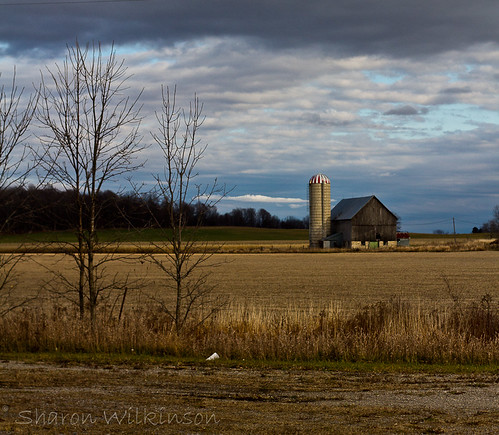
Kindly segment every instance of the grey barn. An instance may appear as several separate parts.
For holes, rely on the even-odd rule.
[[[364,197],[343,199],[331,210],[331,227],[330,234],[324,241],[325,247],[330,246],[356,248],[369,248],[385,246],[396,245],[397,235],[397,217],[373,195]]]

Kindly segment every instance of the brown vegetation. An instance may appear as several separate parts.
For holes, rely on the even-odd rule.
[[[212,278],[218,285],[216,293],[231,298],[232,304],[201,325],[196,324],[211,307],[203,305],[195,312],[183,332],[178,335],[171,320],[147,295],[154,292],[162,274],[135,256],[109,264],[111,274],[127,272],[142,283],[142,290],[130,289],[121,318],[121,298],[103,300],[95,335],[90,335],[87,322],[79,322],[77,306],[54,300],[53,295],[37,300],[37,304],[9,314],[0,321],[0,350],[13,352],[34,351],[144,353],[181,356],[207,356],[214,352],[231,359],[297,360],[348,360],[460,362],[479,363],[499,362],[499,286],[498,253],[494,251],[477,252],[387,253],[302,254],[218,255]],[[23,297],[40,288],[51,275],[44,269],[70,268],[72,259],[56,254],[26,256],[20,267],[19,288],[24,288]]]
[[[155,291],[159,274],[133,254],[109,265],[111,273],[129,272],[143,283],[142,291],[132,290],[120,320],[120,300],[110,298],[101,304],[94,337],[88,323],[80,321],[78,308],[53,299],[37,299],[37,304],[10,313],[0,320],[0,354],[9,359],[16,352],[49,352],[49,357],[70,367],[1,361],[2,411],[0,429],[8,432],[53,433],[82,430],[93,433],[176,433],[190,430],[223,433],[343,432],[348,433],[424,432],[497,430],[497,412],[494,405],[496,374],[440,374],[416,373],[421,367],[412,363],[499,364],[499,253],[495,251],[472,252],[386,252],[327,254],[218,254],[213,271],[218,293],[232,297],[232,304],[199,326],[196,322],[204,313],[198,312],[178,334],[171,319],[142,294]],[[19,267],[19,296],[28,295],[50,277],[44,267],[69,268],[72,263],[64,254],[26,255]],[[75,361],[91,361],[107,358],[116,364],[78,367]],[[376,370],[364,373],[354,370],[366,361],[375,361]],[[399,362],[410,373],[392,373],[391,364]],[[72,425],[70,417],[93,415],[96,422],[77,420]],[[219,362],[198,362],[215,352],[221,355]],[[198,415],[205,418],[198,426],[183,424]],[[293,361],[279,364],[289,369],[272,369],[275,360]],[[126,420],[105,420],[116,411]],[[49,413],[58,417],[58,426],[47,421]],[[336,372],[328,361],[336,361],[337,366],[349,370]]]
[[[228,359],[365,361],[499,364],[499,304],[488,294],[475,301],[464,304],[457,299],[449,309],[424,310],[416,304],[393,299],[368,305],[354,312],[346,312],[335,306],[320,311],[292,309],[278,311],[261,308],[237,306],[221,311],[200,326],[196,317],[179,334],[171,318],[159,310],[130,310],[120,321],[110,312],[102,311],[95,336],[91,334],[89,323],[79,321],[78,311],[61,306],[45,312],[34,307],[11,313],[0,320],[0,349],[5,352],[107,352],[127,354],[140,353],[164,355],[201,357],[216,352]]]
[[[217,253],[253,253],[257,254],[264,253],[336,253],[359,252],[359,249],[332,248],[328,249],[310,249],[308,240],[246,240],[242,241],[216,242],[212,241],[204,242],[193,242],[193,252],[199,251]],[[459,237],[456,241],[446,238],[422,238],[411,240],[411,246],[386,247],[370,250],[362,250],[362,252],[460,252],[499,250],[499,240],[491,238],[475,238]],[[164,240],[168,238],[163,234],[162,241],[152,242],[138,242],[102,243],[96,247],[96,252],[105,253],[117,253],[134,254],[143,253],[150,254],[172,252],[171,248]],[[64,253],[75,252],[68,243],[58,242],[31,243],[3,242],[0,246],[0,253]]]

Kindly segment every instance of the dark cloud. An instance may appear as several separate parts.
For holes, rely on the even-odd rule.
[[[440,91],[440,93],[431,99],[430,102],[431,105],[440,105],[447,104],[445,105],[454,104],[459,102],[459,96],[472,93],[471,86],[465,86],[463,87],[452,87],[446,88]]]
[[[15,62],[19,81],[28,88],[39,80],[39,70],[60,61],[59,56],[77,37],[81,44],[88,41],[115,42],[133,76],[129,82],[131,96],[144,87],[144,132],[154,126],[154,110],[158,107],[160,83],[179,84],[179,100],[198,92],[205,105],[207,118],[201,134],[211,148],[199,169],[208,182],[213,175],[240,189],[235,195],[259,195],[294,198],[305,195],[304,186],[312,174],[320,170],[335,177],[335,197],[356,196],[378,192],[384,198],[399,198],[395,207],[403,216],[412,209],[424,223],[429,212],[453,217],[470,209],[461,203],[440,201],[438,207],[425,201],[429,185],[443,200],[460,187],[459,198],[472,198],[476,210],[489,213],[497,198],[497,147],[498,123],[496,96],[499,88],[499,25],[499,9],[496,1],[424,0],[415,3],[405,0],[145,0],[136,2],[76,3],[64,0],[57,4],[2,6],[15,0],[0,0],[0,60],[2,79],[9,79]],[[146,153],[147,163],[140,180],[149,181],[150,174],[161,170],[157,152],[151,147]],[[397,156],[397,171],[393,170],[393,155]],[[456,107],[437,107],[457,103]]]
[[[419,110],[409,105],[403,105],[405,106],[397,107],[395,108],[390,110],[383,113],[385,115],[411,116],[415,115],[419,115],[428,113],[428,109],[426,108],[422,108]]]
[[[472,92],[471,87],[467,86],[463,87],[450,87],[443,90],[442,89],[442,94],[448,94],[452,95],[461,94],[471,93]]]
[[[487,42],[499,42],[499,9],[495,0],[480,0],[473,2],[462,0],[425,0],[418,2],[403,0],[337,0],[333,2],[329,0],[220,0],[216,1],[196,0],[147,0],[132,2],[74,3],[64,1],[57,5],[49,4],[40,0],[40,4],[0,5],[0,15],[3,19],[0,28],[0,44],[6,45],[9,52],[26,51],[37,52],[59,48],[79,37],[80,41],[95,40],[125,44],[145,43],[159,45],[211,36],[235,36],[252,38],[272,47],[287,48],[306,46],[316,46],[325,50],[348,54],[371,54],[376,53],[398,57],[432,54]]]
[[[319,126],[346,126],[352,122],[348,120],[336,119],[334,118],[321,116],[320,114],[311,112],[306,112],[301,115],[300,119],[306,123]]]

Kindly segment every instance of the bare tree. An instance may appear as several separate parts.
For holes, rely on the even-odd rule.
[[[492,238],[495,238],[499,232],[499,205],[496,205],[493,209],[493,218],[487,222],[482,225],[481,230],[483,232],[488,232]]]
[[[84,317],[87,305],[91,323],[95,325],[97,306],[101,297],[110,290],[121,285],[114,279],[104,285],[105,265],[112,257],[96,257],[99,247],[96,224],[99,211],[97,197],[108,182],[141,166],[136,160],[138,154],[142,149],[138,132],[140,121],[139,95],[132,99],[126,95],[128,75],[124,62],[117,60],[114,46],[106,56],[100,44],[81,46],[77,43],[68,49],[64,64],[55,66],[53,70],[47,69],[47,79],[42,72],[40,92],[40,103],[37,117],[48,133],[40,138],[42,146],[37,155],[40,168],[44,170],[51,182],[73,193],[75,214],[72,218],[77,241],[70,247],[79,272],[78,282],[74,283],[62,273],[58,274],[65,284],[65,290],[59,292],[79,305],[80,317]]]
[[[4,208],[3,218],[0,222],[0,234],[7,231],[13,219],[18,218],[21,204],[15,202],[15,194],[17,189],[24,188],[30,168],[26,163],[26,150],[25,141],[28,136],[28,128],[33,118],[36,105],[36,97],[30,96],[24,96],[24,88],[19,88],[16,84],[16,72],[14,68],[12,82],[9,91],[3,83],[0,87],[0,206]],[[13,301],[12,292],[15,282],[15,267],[22,258],[22,254],[12,253],[5,253],[0,255],[0,316],[28,301],[26,299]]]
[[[162,153],[164,164],[164,171],[155,177],[155,193],[165,208],[167,224],[164,232],[167,244],[156,244],[155,248],[156,254],[149,254],[149,261],[160,269],[164,276],[164,292],[154,298],[171,319],[178,333],[196,313],[196,322],[203,322],[224,304],[222,298],[214,296],[214,286],[209,283],[210,270],[216,263],[209,261],[218,248],[199,241],[198,231],[202,225],[204,216],[227,194],[226,187],[218,184],[216,179],[209,185],[197,184],[197,166],[208,146],[201,144],[196,135],[204,120],[202,113],[203,107],[196,94],[187,111],[176,105],[176,89],[162,88],[162,110],[156,113],[159,128],[152,135]],[[187,229],[188,218],[192,210],[196,210],[196,223]]]

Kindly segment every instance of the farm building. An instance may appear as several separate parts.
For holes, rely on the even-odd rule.
[[[330,235],[331,225],[330,226],[331,210],[331,203],[330,182],[329,178],[322,174],[317,174],[310,179],[309,184],[309,213],[310,218],[309,231],[309,237],[310,247],[321,247],[323,239]]]
[[[396,244],[396,239],[397,217],[373,195],[366,197],[343,199],[334,207],[331,213],[331,235],[333,236],[341,234],[342,246],[353,247],[373,247],[384,246],[390,244]],[[367,242],[370,246],[365,246]]]
[[[386,246],[392,246],[397,244],[397,217],[374,195],[364,197],[343,199],[330,211],[330,180],[321,173],[310,178],[309,185],[310,220],[309,239],[310,247],[323,247],[374,248]]]

